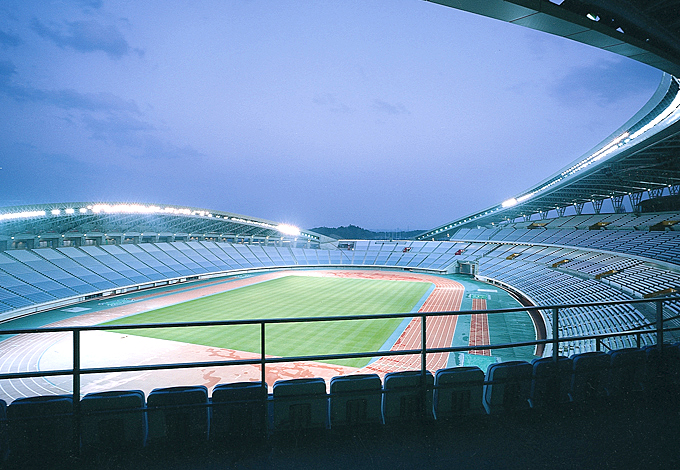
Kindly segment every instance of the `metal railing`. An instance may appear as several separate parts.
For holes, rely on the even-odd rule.
[[[462,352],[473,350],[492,350],[543,344],[552,344],[552,357],[557,362],[560,342],[595,339],[597,351],[603,345],[602,339],[623,336],[636,336],[639,347],[642,334],[655,334],[657,346],[663,345],[664,332],[680,330],[680,327],[664,328],[663,308],[664,303],[680,301],[679,297],[569,304],[530,307],[530,309],[551,312],[552,338],[512,343],[434,348],[427,348],[427,319],[448,315],[501,314],[527,311],[528,307],[466,311],[432,312],[318,317],[166,323],[127,325],[106,325],[38,328],[28,329],[0,330],[0,335],[12,335],[72,332],[73,354],[73,367],[70,369],[0,373],[0,380],[62,376],[71,375],[73,388],[72,394],[74,427],[74,448],[78,451],[78,444],[81,436],[83,414],[80,403],[81,393],[81,379],[82,375],[121,372],[137,372],[155,370],[167,370],[221,366],[260,365],[261,381],[265,397],[267,393],[265,376],[267,365],[283,363],[311,361],[411,355],[420,355],[420,362],[423,414],[428,390],[439,388],[427,384],[427,354]],[[232,326],[237,325],[260,325],[260,358],[126,366],[81,368],[81,333],[87,331],[101,331],[222,326]],[[387,319],[421,318],[421,343],[419,348],[394,351],[382,351],[278,357],[266,357],[267,326],[286,323],[307,323]],[[559,336],[559,322],[560,310],[568,308],[626,305],[651,302],[656,305],[656,320],[654,324],[647,323],[638,328],[618,332],[576,336]],[[487,377],[483,384],[494,383]],[[263,427],[267,426],[265,413]],[[213,406],[209,403],[199,406]],[[382,389],[381,394],[388,392]]]
[[[420,355],[420,368],[424,377],[427,371],[427,354],[462,352],[473,350],[493,350],[527,346],[552,345],[552,357],[557,360],[560,343],[583,340],[595,340],[597,351],[603,346],[603,339],[626,336],[636,336],[638,345],[642,334],[655,334],[657,344],[663,344],[664,331],[674,331],[680,328],[664,328],[663,307],[664,303],[680,301],[680,296],[652,299],[644,299],[536,306],[532,310],[549,311],[552,328],[552,338],[510,343],[427,348],[427,319],[450,315],[501,314],[528,311],[527,307],[465,311],[430,312],[313,317],[187,322],[161,323],[126,325],[105,325],[58,327],[48,327],[33,329],[0,330],[0,335],[10,335],[54,333],[72,333],[73,351],[73,367],[69,369],[0,373],[0,380],[63,376],[72,375],[74,404],[79,401],[81,393],[81,379],[82,375],[123,372],[135,372],[224,366],[259,365],[261,370],[261,382],[265,383],[266,367],[272,364],[313,361]],[[81,333],[88,331],[120,331],[146,329],[228,326],[260,325],[260,358],[226,360],[83,368],[81,364]],[[397,319],[421,318],[421,346],[415,349],[308,355],[301,356],[266,357],[267,326],[278,324]],[[653,325],[647,324],[639,328],[616,332],[575,336],[560,336],[559,329],[560,309],[623,305],[634,305],[639,303],[654,303],[656,307],[656,321]]]

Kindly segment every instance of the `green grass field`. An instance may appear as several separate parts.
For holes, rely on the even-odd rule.
[[[104,325],[224,320],[328,316],[366,314],[410,312],[430,287],[430,283],[344,278],[296,276],[292,275],[257,284],[108,322]],[[327,322],[320,323],[268,325],[266,331],[266,354],[278,356],[322,354],[372,351],[380,348],[400,323],[400,319]],[[125,333],[155,338],[260,353],[260,325],[219,327],[128,330]],[[369,359],[352,359],[332,362],[357,367],[366,365]]]

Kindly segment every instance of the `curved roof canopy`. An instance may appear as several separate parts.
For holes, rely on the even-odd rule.
[[[575,206],[578,214],[586,202],[592,202],[598,212],[604,199],[613,199],[614,208],[622,210],[624,196],[629,196],[634,207],[646,192],[652,197],[662,194],[664,189],[670,187],[676,194],[680,180],[680,82],[672,74],[680,75],[680,1],[619,1],[603,0],[586,2],[565,0],[561,2],[488,0],[483,2],[457,0],[437,1],[446,5],[537,29],[596,46],[647,63],[667,72],[650,101],[618,130],[590,151],[548,178],[514,197],[493,206],[445,224],[419,235],[417,239],[445,238],[454,228],[492,225],[539,213],[545,216],[551,209],[562,213],[566,207]]]
[[[91,236],[126,236],[135,237],[154,236],[196,238],[214,237],[219,238],[256,238],[299,239],[319,242],[320,235],[291,226],[257,218],[219,211],[211,211],[197,208],[162,205],[150,205],[123,203],[79,202],[81,203],[61,203],[7,207],[0,208],[0,237],[7,239],[13,237],[24,238],[32,236],[40,238]]]

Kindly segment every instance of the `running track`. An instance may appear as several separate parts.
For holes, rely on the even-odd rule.
[[[464,288],[460,283],[444,278],[423,274],[374,271],[315,271],[285,271],[266,274],[244,279],[211,282],[195,288],[181,288],[171,293],[152,293],[127,304],[59,321],[51,326],[91,325],[128,315],[259,282],[291,274],[317,276],[354,277],[376,279],[430,282],[436,286],[419,312],[456,311],[460,309]],[[13,337],[0,343],[0,372],[10,372],[40,370],[40,359],[47,350],[61,343],[70,344],[70,334],[33,334]],[[56,378],[48,380],[43,378],[0,381],[0,395],[8,398],[65,393],[70,389],[70,377]],[[267,381],[272,385],[275,380],[298,377],[320,376],[330,380],[332,376],[357,372],[357,369],[321,363],[304,363],[306,364],[274,365],[267,368]],[[427,347],[447,347],[451,345],[456,322],[455,315],[427,319]],[[360,372],[374,372],[382,375],[387,372],[420,369],[420,355],[415,356],[385,357],[364,368]],[[416,349],[420,347],[421,333],[420,318],[414,318],[395,343],[391,350]],[[259,372],[259,366],[252,366],[254,370],[239,369],[238,377],[228,377],[218,370],[222,381],[230,380],[257,379]],[[448,353],[428,354],[427,369],[434,370],[445,367]],[[187,377],[188,383],[201,383],[200,377],[207,378],[205,385],[212,386],[221,379],[212,377],[214,371],[201,369],[198,377]],[[211,355],[234,358],[253,354],[214,348],[207,348]],[[205,360],[205,352],[192,350],[204,347],[185,345],[192,348],[185,360]],[[180,363],[184,357],[173,357]],[[63,354],[70,358],[70,349]]]
[[[471,316],[471,321],[469,343],[470,346],[486,345],[490,344],[490,339],[488,321],[488,314],[475,314]],[[487,307],[485,299],[473,299],[472,306],[472,310],[485,310]],[[491,351],[487,349],[488,350],[471,350],[469,354],[474,354],[487,356],[491,356]]]
[[[419,276],[418,280],[426,280],[434,284],[435,288],[419,311],[420,312],[458,311],[461,305],[464,291],[463,285],[450,279],[424,275]],[[450,347],[452,343],[457,317],[452,315],[428,318],[426,324],[427,348]],[[383,374],[388,372],[421,369],[421,355],[409,356],[400,356],[382,357],[364,369],[365,371]],[[421,318],[414,318],[409,324],[390,350],[404,350],[421,348]],[[427,370],[434,370],[445,368],[447,363],[448,353],[439,353],[427,355]]]

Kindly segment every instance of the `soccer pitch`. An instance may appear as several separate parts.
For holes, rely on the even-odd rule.
[[[103,324],[105,325],[255,319],[334,316],[410,312],[432,285],[426,282],[397,281],[345,278],[296,276],[291,275],[123,318]],[[401,319],[279,324],[266,325],[266,355],[282,356],[362,352],[378,350],[401,323]],[[148,337],[258,353],[260,352],[260,325],[255,325],[214,327],[126,330],[125,333]],[[369,358],[332,361],[345,366],[362,367],[368,363]]]

